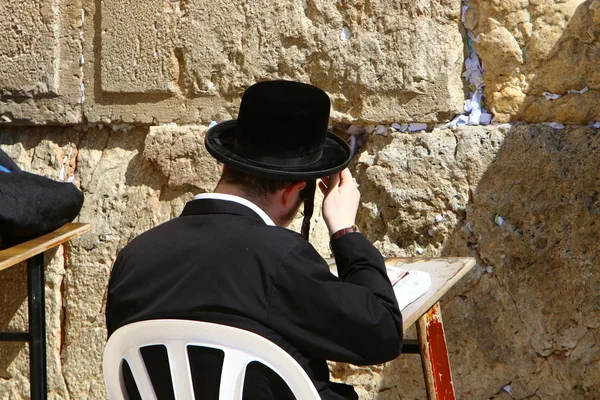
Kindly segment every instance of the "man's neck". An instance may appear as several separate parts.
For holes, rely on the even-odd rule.
[[[214,191],[216,193],[226,194],[241,197],[254,203],[258,205],[254,200],[254,199],[249,198],[249,196],[237,187],[232,185],[226,184],[225,184],[221,182],[217,186]]]

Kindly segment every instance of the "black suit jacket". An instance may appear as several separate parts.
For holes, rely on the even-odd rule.
[[[161,318],[180,318],[220,323],[252,331],[269,339],[291,354],[309,374],[322,398],[343,398],[336,394],[338,388],[330,383],[326,359],[359,365],[377,364],[396,358],[400,352],[402,343],[402,318],[380,254],[360,233],[349,233],[331,242],[340,278],[331,274],[327,264],[311,245],[295,232],[280,227],[268,226],[250,207],[224,200],[202,199],[187,203],[182,215],[142,234],[129,243],[118,255],[110,278],[106,311],[107,326],[109,335],[121,326],[137,321]],[[264,383],[255,398],[267,398],[272,377],[262,373]],[[260,380],[261,373],[256,373],[256,379]]]

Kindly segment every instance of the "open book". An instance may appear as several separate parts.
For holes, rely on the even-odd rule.
[[[417,299],[426,293],[432,283],[430,275],[426,272],[415,270],[411,270],[409,271],[393,266],[386,265],[387,273],[393,287],[399,306],[400,310],[402,310]],[[339,276],[333,259],[328,260],[328,261],[330,267],[330,271],[336,276]]]

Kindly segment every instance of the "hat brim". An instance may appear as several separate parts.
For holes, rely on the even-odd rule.
[[[273,167],[258,163],[238,155],[233,149],[237,120],[234,119],[217,124],[208,130],[205,137],[205,145],[209,153],[218,160],[230,167],[253,175],[275,179],[301,180],[310,179],[315,179],[332,175],[346,168],[352,159],[350,147],[344,140],[331,132],[327,132],[326,141],[322,151],[322,156],[314,163],[300,167]]]

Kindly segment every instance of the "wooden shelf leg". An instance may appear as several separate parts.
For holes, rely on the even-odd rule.
[[[45,320],[45,291],[44,268],[44,253],[31,257],[28,261],[28,300],[29,322],[30,380],[30,395],[32,400],[45,400],[47,396],[46,355]]]
[[[455,400],[455,396],[443,325],[440,306],[438,302],[418,320],[417,329],[420,344],[422,363],[427,391],[428,399],[433,400]]]

